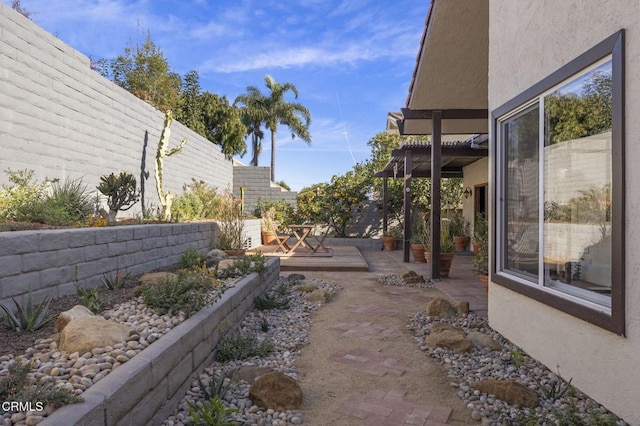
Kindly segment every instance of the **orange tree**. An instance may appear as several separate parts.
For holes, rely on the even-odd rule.
[[[367,174],[360,168],[359,173],[357,164],[354,169],[340,176],[334,175],[329,183],[316,184],[299,192],[297,200],[299,217],[304,221],[327,224],[333,231],[336,237],[348,237],[348,226],[353,222],[353,215],[360,212],[366,200],[370,187],[370,180]]]

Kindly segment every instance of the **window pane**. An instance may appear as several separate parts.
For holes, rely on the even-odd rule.
[[[544,98],[545,141],[544,156],[544,255],[545,285],[573,294],[610,307],[611,283],[611,169],[612,77],[611,60],[563,86]]]
[[[503,216],[505,229],[503,235],[502,248],[502,268],[519,274],[537,283],[539,258],[539,107],[538,104],[507,120],[502,126],[504,138],[504,162],[505,172]]]

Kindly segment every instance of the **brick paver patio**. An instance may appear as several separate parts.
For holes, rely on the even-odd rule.
[[[339,323],[329,328],[333,330],[344,331],[341,335],[343,337],[352,337],[364,340],[377,339],[391,338],[400,336],[401,334],[400,330],[396,327],[392,326],[385,326],[369,322],[349,322],[345,323]]]
[[[367,392],[351,394],[338,410],[343,414],[363,420],[366,425],[377,426],[398,426],[411,425],[434,426],[447,424],[451,413],[451,408],[440,406],[433,406],[422,402],[409,400],[404,397],[406,392],[395,390],[385,391],[377,390]]]
[[[410,362],[399,356],[383,354],[378,350],[363,348],[354,348],[356,349],[341,350],[332,354],[328,359],[346,364],[356,370],[369,374],[377,376],[384,376],[385,374],[402,375],[404,372],[413,370],[408,365]]]

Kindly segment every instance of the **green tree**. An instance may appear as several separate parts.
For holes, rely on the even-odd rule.
[[[167,60],[151,38],[149,31],[145,40],[142,45],[136,44],[135,48],[127,46],[123,55],[120,55],[98,70],[103,76],[110,78],[117,84],[158,109],[163,111],[170,110],[178,110],[181,86],[181,79],[179,75],[171,71]]]
[[[222,148],[222,153],[229,159],[236,155],[243,156],[246,152],[245,136],[247,132],[247,129],[241,120],[241,114],[238,108],[230,104],[225,96],[220,96],[207,92],[201,94],[202,102],[202,118],[204,126],[204,133],[205,137]]]
[[[236,155],[243,156],[246,152],[246,144],[244,139],[247,132],[247,129],[241,120],[241,111],[237,107],[230,105],[226,97],[217,95],[206,91],[202,92],[197,71],[190,71],[185,75],[182,85],[180,108],[176,117],[178,121],[222,148],[223,154],[229,159]]]
[[[258,166],[258,160],[262,150],[262,142],[264,135],[261,126],[267,120],[266,99],[259,89],[253,86],[248,86],[246,94],[240,95],[234,100],[234,105],[241,104],[241,114],[242,120],[247,129],[247,133],[251,135],[252,153],[252,158],[250,162],[250,166]]]
[[[271,134],[271,180],[275,182],[275,143],[279,124],[288,126],[291,131],[292,138],[298,137],[307,143],[311,143],[311,137],[309,130],[311,115],[308,109],[303,105],[297,102],[289,102],[285,100],[285,96],[288,92],[292,92],[297,100],[298,92],[296,86],[289,82],[279,83],[269,75],[265,75],[265,83],[270,92],[265,96],[254,86],[247,87],[247,94],[240,97],[236,101],[248,106],[247,102],[251,97],[250,112],[253,123],[259,119],[261,123],[265,123]]]

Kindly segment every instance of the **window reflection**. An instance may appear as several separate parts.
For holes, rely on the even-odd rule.
[[[610,307],[611,281],[611,191],[612,175],[611,171],[612,75],[610,60],[544,97],[544,123],[545,127],[544,154],[544,284],[569,293],[573,293]]]
[[[537,283],[539,259],[539,129],[539,106],[537,104],[507,121],[503,126],[506,159],[505,205],[506,226],[503,263],[507,269],[522,274],[526,278],[532,279]]]

